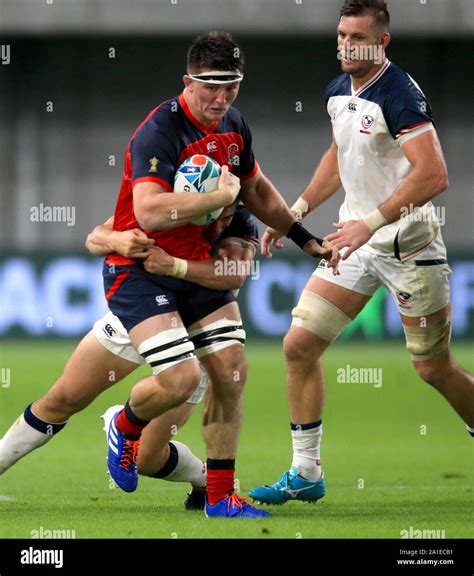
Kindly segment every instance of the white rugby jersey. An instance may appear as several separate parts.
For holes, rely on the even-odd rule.
[[[378,73],[356,91],[353,90],[350,76],[344,73],[330,83],[326,91],[327,109],[332,122],[335,141],[338,147],[338,160],[340,176],[346,195],[339,214],[340,221],[361,219],[390,197],[401,182],[413,169],[400,146],[407,140],[426,131],[434,129],[431,116],[431,108],[420,88],[410,76],[386,59]],[[405,260],[429,245],[439,233],[439,224],[433,206],[430,201],[416,212],[416,218],[401,217],[398,221],[380,228],[363,248],[379,254],[394,256],[401,260]]]

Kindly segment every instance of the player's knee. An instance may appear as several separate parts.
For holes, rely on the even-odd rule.
[[[413,364],[418,374],[422,380],[431,385],[435,385],[436,381],[436,366],[433,361],[427,360],[423,361],[413,361]]]
[[[188,361],[161,373],[159,377],[155,377],[157,383],[160,388],[165,389],[169,405],[174,406],[179,406],[188,400],[193,394],[198,386],[201,379],[201,374],[198,363],[194,361]]]
[[[231,400],[241,395],[247,378],[248,366],[245,354],[244,347],[240,345],[234,345],[219,351],[212,355],[212,359],[208,359],[212,362],[211,372],[212,370],[212,382],[213,390],[215,395],[222,395]]]
[[[328,344],[303,331],[290,330],[283,340],[283,347],[285,356],[287,363],[314,363],[320,359],[324,350]]]
[[[443,356],[441,361],[440,357],[428,360],[418,361],[413,361],[413,364],[420,378],[427,383],[437,388],[446,384],[452,373],[456,369],[452,361],[449,357]]]

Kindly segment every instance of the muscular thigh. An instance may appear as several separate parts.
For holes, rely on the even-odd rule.
[[[79,344],[66,364],[62,374],[51,390],[51,393],[59,393],[69,398],[86,399],[92,400],[102,392],[125,377],[139,366],[114,354],[101,345],[92,332],[89,332]]]

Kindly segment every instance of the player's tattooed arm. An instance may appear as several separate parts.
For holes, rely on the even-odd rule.
[[[148,250],[148,255],[144,263],[145,270],[153,274],[178,277],[201,285],[211,289],[220,290],[233,290],[241,288],[245,281],[251,268],[250,264],[253,259],[254,253],[252,249],[232,244],[227,244],[219,249],[217,258],[213,258],[201,261],[183,260],[171,256],[161,248],[154,246]]]
[[[219,178],[217,190],[203,194],[170,193],[158,184],[153,182],[142,182],[135,185],[133,189],[134,212],[139,225],[145,230],[163,230],[172,229],[189,223],[199,217],[219,208],[228,206],[234,202],[240,190],[240,180],[229,171],[227,166],[223,166],[221,174]]]
[[[111,217],[103,224],[98,226],[88,235],[85,245],[89,252],[96,256],[105,256],[113,253],[117,253],[128,258],[141,258],[145,257],[147,248],[154,244],[154,240],[148,238],[142,230],[138,229],[123,231],[113,231],[113,217]]]

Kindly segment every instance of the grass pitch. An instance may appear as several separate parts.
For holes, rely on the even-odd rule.
[[[292,502],[280,507],[268,507],[274,517],[255,521],[206,519],[203,513],[184,511],[183,503],[188,486],[141,477],[137,493],[127,494],[111,487],[106,470],[106,444],[99,417],[107,406],[125,401],[131,385],[148,370],[142,369],[98,398],[88,409],[72,418],[66,428],[47,445],[24,458],[0,478],[0,538],[30,538],[33,530],[73,530],[77,538],[398,538],[403,530],[438,530],[447,538],[473,538],[474,530],[472,519],[474,464],[473,442],[446,401],[417,377],[402,344],[335,344],[325,357],[327,393],[322,454],[328,489],[327,496],[316,504]],[[250,371],[245,398],[245,417],[237,461],[237,476],[243,496],[255,485],[274,482],[291,463],[291,443],[286,402],[284,361],[280,344],[247,343]],[[13,341],[2,344],[2,366],[10,367],[11,387],[0,388],[0,436],[28,404],[46,391],[58,375],[75,344]],[[346,368],[382,368],[382,386],[337,382],[338,370]],[[205,451],[199,429],[200,407],[177,437],[204,459]],[[455,344],[454,355],[471,372],[474,368],[471,344]]]

